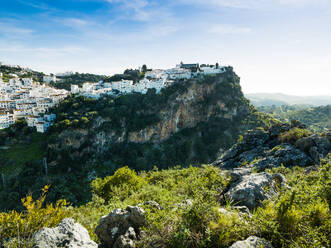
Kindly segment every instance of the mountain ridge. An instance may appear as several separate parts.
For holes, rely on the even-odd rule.
[[[248,93],[244,95],[251,101],[251,103],[255,106],[264,106],[262,105],[269,106],[274,105],[278,106],[283,105],[292,105],[296,104],[311,105],[315,106],[324,105],[330,105],[331,103],[331,95],[311,96],[301,96],[289,95],[281,93]]]

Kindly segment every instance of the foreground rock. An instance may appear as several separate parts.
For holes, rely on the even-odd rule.
[[[139,228],[145,224],[145,213],[143,209],[139,207],[135,206],[129,206],[125,209],[117,209],[113,210],[110,214],[101,218],[99,223],[95,230],[95,232],[98,236],[104,248],[131,248],[135,247],[135,241],[140,237],[140,232]]]
[[[296,141],[295,145],[301,150],[307,153],[313,159],[315,163],[320,163],[320,159],[326,156],[331,150],[331,130],[320,135],[316,134],[315,134],[311,136],[302,138]]]
[[[270,242],[267,241],[263,239],[259,238],[255,236],[250,236],[250,237],[243,241],[238,241],[236,242],[228,248],[231,248],[267,248],[273,248],[273,247]]]
[[[91,240],[87,230],[82,226],[78,223],[75,223],[73,219],[69,218],[62,220],[58,226],[54,228],[43,228],[34,234],[35,248],[57,248],[61,247],[72,248],[96,248],[99,246],[95,242]]]
[[[245,206],[252,210],[256,207],[261,205],[261,201],[269,199],[277,195],[277,184],[281,187],[286,185],[285,182],[285,178],[280,174],[276,174],[272,175],[266,172],[254,174],[248,169],[235,169],[230,173],[232,177],[232,183],[229,189],[224,195],[232,201],[233,201],[234,205]]]

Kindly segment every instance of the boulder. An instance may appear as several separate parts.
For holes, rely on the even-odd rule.
[[[331,132],[326,132],[321,135],[315,134],[308,137],[304,137],[296,141],[295,145],[297,148],[311,156],[315,163],[319,163],[321,158],[325,157],[331,150],[331,142],[329,138]]]
[[[229,248],[266,248],[273,248],[273,247],[270,242],[255,236],[250,236],[250,237],[243,241],[238,241],[231,245]]]
[[[242,176],[241,178],[231,185],[229,189],[225,194],[225,196],[232,200],[235,204],[243,206],[247,206],[251,211],[256,207],[261,205],[261,201],[269,199],[277,194],[276,185],[271,174],[264,172],[263,173],[251,174]]]
[[[73,219],[69,218],[62,220],[58,226],[54,228],[43,228],[35,233],[33,237],[35,244],[34,248],[57,248],[61,247],[70,248],[96,248],[99,246],[95,242],[91,240],[87,230],[82,226],[78,223],[75,223]]]
[[[270,130],[268,130],[271,137],[278,137],[278,135],[282,133],[290,130],[291,126],[291,125],[287,123],[282,123],[284,124],[279,124],[273,125],[273,126],[268,129]]]
[[[257,154],[260,154],[263,149],[264,144],[271,138],[268,132],[260,129],[256,130],[250,130],[246,132],[244,136],[243,141],[235,145],[224,153],[222,154],[220,158],[213,163],[213,165],[222,167],[227,168],[234,168],[241,165],[242,162],[254,160]],[[259,150],[254,151],[256,148]]]
[[[313,160],[302,151],[289,144],[285,143],[275,147],[266,153],[266,157],[263,158],[252,164],[253,168],[254,168],[258,170],[263,170],[267,168],[271,168],[276,167],[283,165],[287,167],[298,166],[307,166],[312,164]]]
[[[129,206],[125,209],[116,209],[106,216],[103,216],[100,220],[98,225],[95,230],[95,232],[99,238],[104,248],[125,247],[134,247],[134,241],[138,239],[140,234],[139,228],[145,224],[145,211],[141,208],[137,206]]]
[[[243,176],[248,175],[252,173],[251,168],[236,168],[230,171],[231,182],[235,182],[242,179]]]
[[[124,235],[120,235],[115,242],[113,248],[134,248],[135,246],[134,240],[137,240],[136,234],[133,228],[131,227],[130,226]]]

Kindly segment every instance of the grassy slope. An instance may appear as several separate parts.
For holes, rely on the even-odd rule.
[[[144,229],[147,235],[139,242],[138,247],[148,247],[152,242],[160,247],[227,247],[235,241],[244,239],[251,235],[255,235],[270,240],[275,248],[286,247],[330,247],[330,241],[328,237],[331,233],[330,205],[331,179],[331,164],[326,163],[308,173],[304,169],[296,167],[292,169],[280,168],[268,172],[271,173],[281,172],[286,176],[290,189],[279,189],[279,198],[266,201],[263,207],[258,208],[249,219],[247,216],[240,217],[239,213],[235,211],[229,215],[220,213],[216,210],[221,206],[218,200],[220,193],[229,183],[229,178],[217,168],[208,166],[202,168],[192,167],[184,169],[176,168],[159,171],[142,172],[138,175],[126,168],[119,169],[114,176],[94,181],[93,188],[95,193],[92,201],[85,205],[78,208],[65,208],[60,207],[49,211],[49,218],[43,220],[45,226],[54,226],[64,216],[72,217],[85,226],[89,231],[93,239],[98,241],[93,231],[102,215],[107,214],[115,208],[122,208],[128,205],[135,205],[151,200],[157,201],[164,209],[158,210],[145,205],[147,223]],[[2,229],[0,225],[0,235],[17,235],[17,220],[10,218],[14,213],[0,214],[0,224],[8,226],[10,228]],[[28,216],[18,218],[26,226],[30,225],[30,229],[20,233],[22,242],[28,242],[35,225],[33,220],[43,209],[37,209]],[[188,199],[192,199],[193,205],[179,208],[174,205]],[[17,240],[12,240],[12,247],[30,247],[17,245]],[[232,211],[229,205],[224,206],[225,209]]]
[[[31,136],[31,141],[27,144],[18,143],[8,147],[8,149],[1,150],[1,158],[7,161],[14,161],[10,165],[3,168],[2,172],[9,175],[14,175],[20,172],[25,163],[28,162],[40,160],[46,155],[45,146],[42,146],[45,140],[45,135],[38,133],[33,133]]]

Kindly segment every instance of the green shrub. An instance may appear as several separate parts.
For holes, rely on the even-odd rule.
[[[7,245],[9,247],[28,247],[31,243],[31,239],[33,234],[37,231],[43,227],[52,227],[57,225],[63,218],[67,217],[68,213],[65,207],[69,204],[64,200],[59,200],[55,205],[51,204],[44,204],[46,196],[49,186],[45,186],[42,191],[43,192],[40,198],[34,201],[31,195],[29,195],[21,200],[27,211],[19,213],[15,211],[11,211],[7,213],[0,213],[0,235],[1,239],[0,241],[11,240]]]
[[[134,192],[140,189],[146,182],[143,178],[139,177],[134,170],[131,170],[126,166],[119,169],[115,172],[113,176],[110,176],[103,179],[98,178],[92,182],[92,189],[95,194],[107,201],[113,197],[118,195],[122,199],[126,198]]]
[[[280,195],[277,201],[267,201],[264,208],[258,208],[253,216],[253,224],[257,236],[261,236],[271,241],[274,247],[330,247],[331,224],[330,205],[331,175],[331,164],[326,164],[317,170],[306,174],[302,168],[295,168],[293,170],[282,168],[272,170],[275,172],[281,172],[287,175],[289,185],[291,189],[284,192]]]
[[[309,130],[305,129],[301,129],[296,127],[291,129],[290,130],[280,134],[279,136],[279,140],[282,142],[285,142],[293,144],[299,139],[303,137],[307,137],[311,135],[312,134]]]

